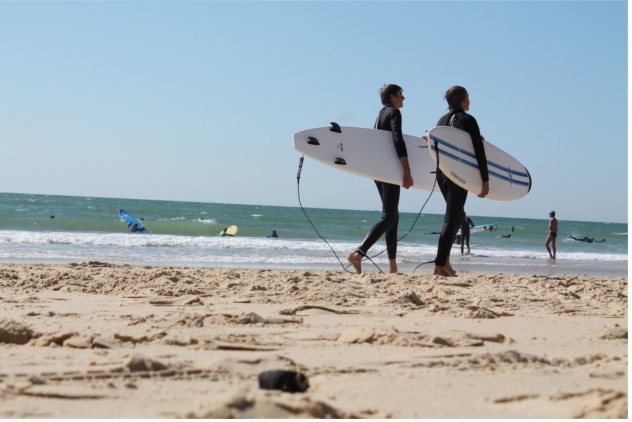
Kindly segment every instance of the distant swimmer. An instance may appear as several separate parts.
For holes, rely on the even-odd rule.
[[[606,241],[608,239],[595,240],[593,236],[593,238],[590,238],[586,236],[583,238],[578,238],[572,235],[571,235],[568,237],[576,241],[590,243],[601,243]]]
[[[277,238],[279,237],[276,231],[277,230],[272,230],[272,233],[269,235],[265,237],[269,238]]]
[[[555,216],[555,211],[551,211],[549,214],[550,220],[548,229],[549,233],[547,237],[545,242],[545,246],[549,254],[550,258],[556,259],[556,240],[558,229],[558,221]],[[551,248],[552,247],[552,254],[551,252]],[[551,247],[549,246],[551,243]]]
[[[55,215],[52,215],[48,218],[53,219],[55,218]]]
[[[227,233],[228,227],[223,228],[219,234],[219,236],[223,237],[227,235]]]
[[[511,226],[509,233],[505,234],[506,235],[501,235],[498,237],[505,238],[511,238],[512,233],[514,233],[515,229],[515,227],[513,226]]]

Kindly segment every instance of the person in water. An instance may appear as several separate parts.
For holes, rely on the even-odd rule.
[[[593,236],[593,238],[590,238],[586,236],[583,238],[578,238],[573,235],[570,235],[570,238],[576,241],[584,242],[589,243],[593,243],[593,242],[597,243],[601,243],[606,241],[608,239],[595,240]]]
[[[437,183],[446,202],[446,210],[441,233],[439,237],[436,257],[434,261],[435,265],[433,274],[443,276],[455,276],[456,272],[450,264],[450,252],[458,229],[464,217],[464,207],[468,192],[451,181],[441,170],[437,169],[436,177]],[[479,197],[484,198],[489,192],[489,178],[485,150],[479,127],[475,118],[468,113],[470,106],[469,94],[465,88],[460,86],[453,86],[446,91],[445,96],[450,111],[439,119],[437,126],[450,126],[464,130],[470,134],[482,181],[482,188]]]
[[[548,252],[551,259],[556,259],[556,239],[558,231],[558,221],[556,217],[555,211],[551,211],[549,214],[550,220],[548,228],[549,232],[545,242],[545,246]]]
[[[461,255],[464,255],[464,244],[467,243],[467,255],[471,254],[470,245],[470,227],[474,227],[473,221],[464,213],[463,220],[461,226],[461,237],[460,241],[461,251]]]
[[[389,273],[397,273],[396,255],[397,251],[397,233],[399,216],[398,209],[400,194],[400,186],[379,181],[375,181],[382,204],[382,213],[381,217],[368,232],[360,246],[347,257],[348,262],[352,263],[357,273],[361,273],[361,263],[362,259],[377,240],[384,234],[387,247],[387,253],[389,261]],[[403,171],[402,186],[406,189],[413,185],[406,146],[403,138],[402,127],[402,118],[400,110],[403,106],[405,98],[401,87],[394,84],[385,84],[380,91],[380,96],[383,107],[380,111],[376,120],[375,129],[391,131],[394,147],[393,152],[399,159]]]
[[[272,233],[269,235],[265,237],[272,238],[278,238],[278,234],[277,234],[276,230],[272,230]]]
[[[570,235],[570,238],[576,241],[591,243],[594,241],[594,238],[590,238],[586,236],[583,238],[578,238],[572,235]]]
[[[227,233],[228,227],[223,228],[219,234],[219,236],[223,237],[227,235]]]

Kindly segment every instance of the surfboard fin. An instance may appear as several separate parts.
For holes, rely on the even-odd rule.
[[[336,157],[334,161],[334,164],[341,165],[346,165],[346,161],[345,159],[340,157]]]
[[[307,143],[311,145],[320,145],[320,144],[317,138],[309,136],[308,135],[308,139]]]
[[[330,122],[331,126],[330,131],[338,133],[341,133],[341,129],[339,125],[335,122]]]

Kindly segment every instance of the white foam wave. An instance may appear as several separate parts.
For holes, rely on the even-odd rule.
[[[335,260],[328,246],[320,240],[292,240],[248,237],[186,236],[128,233],[45,232],[0,230],[0,245],[12,246],[12,254],[17,247],[20,251],[37,250],[41,252],[47,246],[52,247],[59,245],[71,247],[75,250],[85,248],[95,251],[111,248],[122,249],[119,254],[168,255],[221,255],[224,262],[244,256],[251,260],[261,260],[261,262],[279,262],[292,256],[300,256],[303,262],[312,262],[312,258],[320,262],[330,258]],[[508,260],[547,260],[546,252],[523,250],[476,249],[474,257]],[[627,254],[614,254],[579,252],[565,253],[559,251],[557,260],[628,262]],[[399,244],[398,251],[399,258],[412,260],[435,255],[436,245],[412,244]],[[333,249],[342,257],[357,246],[357,242],[329,242]],[[370,253],[375,254],[384,249],[383,243],[377,243]]]

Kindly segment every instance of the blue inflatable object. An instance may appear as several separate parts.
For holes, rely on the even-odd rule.
[[[127,225],[131,232],[148,233],[148,232],[141,222],[137,218],[126,211],[121,209],[119,212],[119,217],[121,221]]]

